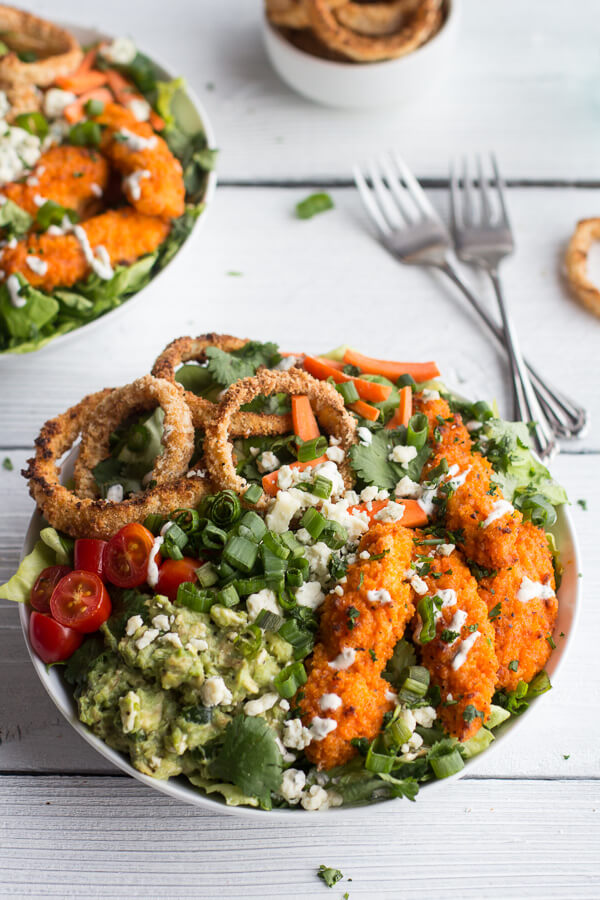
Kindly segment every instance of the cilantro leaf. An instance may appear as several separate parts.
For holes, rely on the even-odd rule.
[[[352,467],[362,482],[368,485],[375,485],[382,489],[393,490],[397,483],[402,477],[407,476],[418,483],[423,466],[430,454],[430,450],[426,446],[418,452],[417,456],[405,466],[389,460],[389,456],[396,445],[404,445],[406,441],[406,431],[404,427],[392,430],[381,429],[374,432],[370,445],[357,444],[350,448],[350,456]]]
[[[321,864],[317,873],[317,876],[322,879],[329,888],[331,888],[344,877],[343,876],[342,872],[338,869],[331,868]]]
[[[277,364],[281,358],[276,344],[271,342],[263,344],[256,341],[250,341],[240,349],[230,352],[226,352],[216,347],[207,347],[206,354],[208,361],[207,368],[214,380],[225,388],[240,379],[254,375],[260,365],[271,368]]]
[[[282,757],[275,741],[275,736],[272,730],[264,720],[259,717],[248,717],[240,713],[227,725],[224,742],[217,756],[211,765],[211,776],[236,784],[246,795],[256,796],[265,808],[271,808],[270,793],[278,789],[282,780]]]
[[[80,688],[84,683],[87,677],[88,672],[92,664],[106,649],[103,638],[98,635],[90,635],[84,642],[72,655],[67,661],[63,673],[65,680],[71,685],[76,688]]]

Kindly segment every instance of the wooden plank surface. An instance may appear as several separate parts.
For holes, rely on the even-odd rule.
[[[224,817],[175,803],[135,783],[117,778],[76,778],[22,777],[5,779],[2,785],[4,829],[0,833],[0,896],[148,898],[217,898],[264,897],[294,900],[323,897],[339,900],[347,890],[350,900],[424,896],[429,900],[497,898],[598,898],[600,887],[597,857],[600,834],[600,781],[464,781],[459,798],[451,788],[411,805],[402,800],[392,809],[341,824],[318,815],[307,815],[305,824],[292,826]],[[339,868],[345,876],[331,892],[315,875],[320,864]]]
[[[448,383],[475,397],[495,398],[506,413],[506,369],[497,351],[452,286],[438,274],[399,264],[374,240],[354,189],[333,190],[336,209],[310,221],[300,221],[293,216],[294,204],[306,195],[306,189],[228,188],[219,190],[203,230],[166,275],[139,303],[99,324],[93,333],[65,345],[49,346],[37,354],[0,361],[5,388],[0,393],[1,444],[29,448],[43,421],[101,386],[122,384],[148,371],[165,344],[175,336],[212,330],[277,340],[283,348],[324,350],[345,342],[382,357],[437,358]],[[518,244],[516,254],[504,263],[502,275],[524,348],[542,372],[591,409],[593,419],[600,422],[600,396],[590,372],[588,356],[580,351],[599,329],[599,323],[570,298],[560,274],[564,246],[577,219],[600,211],[600,189],[514,189],[508,196]],[[494,310],[489,284],[467,269],[463,270]],[[600,448],[599,434],[572,445],[573,450]],[[443,209],[447,191],[430,191],[433,200]]]
[[[573,0],[567,5],[546,0],[462,1],[462,24],[454,57],[429,94],[410,105],[367,114],[322,108],[299,97],[282,83],[267,61],[261,38],[262,0],[229,0],[222,2],[178,0],[123,3],[119,0],[105,0],[93,7],[70,0],[35,0],[36,12],[67,21],[97,25],[110,33],[132,35],[144,49],[171,64],[173,71],[184,74],[205,102],[221,148],[220,176],[229,179],[302,179],[350,177],[351,163],[392,146],[401,151],[422,176],[445,176],[450,155],[495,147],[507,175],[517,178],[600,178],[598,95],[598,20],[596,0]]]

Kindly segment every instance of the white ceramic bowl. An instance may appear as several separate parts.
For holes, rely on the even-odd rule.
[[[124,755],[112,749],[79,721],[70,686],[63,681],[59,666],[48,669],[31,648],[28,635],[30,607],[21,603],[20,620],[24,636],[33,665],[41,682],[57,707],[77,732],[98,752],[122,771],[145,784],[175,799],[208,809],[239,816],[266,819],[280,818],[289,821],[309,823],[315,820],[303,809],[288,809],[265,811],[248,807],[229,807],[215,795],[207,796],[194,787],[183,777],[162,781],[147,776],[135,769]],[[555,537],[565,571],[558,594],[559,608],[554,634],[564,633],[566,638],[558,640],[546,668],[554,684],[572,641],[581,604],[580,556],[574,527],[568,508],[559,508],[557,522],[552,531]],[[551,701],[552,692],[534,700],[522,716],[510,719],[494,731],[496,739],[486,751],[468,761],[462,771],[444,780],[434,780],[421,786],[422,791],[440,790],[468,774],[472,774],[483,759],[503,748],[523,720],[532,716],[541,703]],[[398,814],[410,805],[399,799],[388,799],[366,806],[334,808],[320,812],[319,816],[344,818],[357,817],[363,818],[368,814],[382,808],[382,804],[396,804]],[[22,556],[31,552],[45,521],[37,510],[32,517],[26,536]],[[70,478],[74,459],[73,453],[63,468],[64,478]]]
[[[38,350],[32,352],[36,355],[50,349],[90,334],[91,330],[101,326],[108,318],[112,321],[115,317],[132,308],[133,305],[149,299],[151,292],[162,290],[164,283],[163,278],[175,261],[180,259],[196,238],[205,219],[213,198],[217,181],[216,171],[212,170],[208,175],[204,200],[205,208],[197,219],[190,234],[171,261],[141,290],[132,296],[119,306],[92,321],[54,338]],[[203,129],[209,147],[216,147],[214,131],[202,104],[190,87],[186,85],[187,100],[182,97],[179,113],[185,120],[187,128],[191,132]],[[102,40],[112,40],[111,36],[92,28],[86,28],[66,23],[60,23],[73,33],[83,46]],[[167,81],[177,77],[182,73],[174,72],[155,57],[152,57],[161,77]],[[0,354],[0,365],[14,358],[29,355],[9,352]]]
[[[296,47],[265,16],[263,20],[263,38],[270,61],[284,82],[300,94],[313,101],[329,106],[350,109],[374,109],[380,107],[401,106],[415,101],[446,72],[455,45],[460,15],[460,0],[447,0],[447,16],[439,32],[430,40],[413,52],[397,59],[371,63],[339,62],[320,58]]]

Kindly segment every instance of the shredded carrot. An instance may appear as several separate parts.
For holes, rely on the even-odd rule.
[[[75,73],[72,75],[57,78],[55,83],[64,90],[80,95],[106,84],[108,80],[108,73],[93,70],[85,71],[80,74]]]
[[[278,470],[276,470],[263,476],[262,481],[263,491],[270,496],[275,496],[278,491]],[[327,457],[324,455],[316,459],[304,463],[294,462],[290,464],[290,468],[296,468],[302,471],[307,468],[313,467],[327,461]]]
[[[76,71],[71,76],[77,76],[94,68],[96,62],[98,51],[97,45],[86,52],[80,65]]]
[[[294,434],[303,441],[308,441],[320,437],[320,432],[319,427],[311,406],[309,398],[305,395],[293,395],[291,399],[292,419]]]
[[[393,388],[389,385],[384,385],[347,375],[333,366],[330,362],[306,355],[304,362],[304,368],[315,377],[321,380],[326,380],[331,377],[337,383],[353,382],[361,399],[373,402],[382,402],[388,398]]]
[[[316,357],[317,360],[325,365],[342,372],[345,364],[340,361],[332,360],[321,357]]]
[[[405,499],[397,501],[404,507],[404,513],[401,519],[399,520],[400,524],[406,527],[422,527],[428,524],[428,520],[426,514],[416,500]],[[388,505],[389,500],[375,500],[368,503],[363,503],[350,507],[348,511],[351,513],[355,511],[362,512],[366,512],[371,522],[375,515]]]
[[[348,407],[358,415],[370,421],[376,421],[380,415],[380,410],[376,407],[370,405],[362,400],[359,400]]]
[[[155,111],[151,110],[150,112],[149,121],[153,129],[158,132],[164,129],[166,124],[163,118]]]
[[[402,425],[407,426],[412,414],[412,387],[406,386],[400,390],[400,400],[399,405],[394,414],[384,428],[391,429],[397,428]]]
[[[93,99],[101,101],[104,103],[110,103],[113,99],[112,95],[108,89],[104,87],[100,87],[83,94],[75,101],[67,106],[63,111],[63,115],[69,123],[74,123],[80,120],[84,117],[85,113],[84,107],[88,101]]]
[[[133,99],[141,98],[141,96],[132,82],[131,82],[115,70],[110,69],[105,72],[107,82],[117,101],[123,105],[125,105]]]
[[[401,362],[381,360],[368,357],[348,348],[344,355],[344,362],[358,367],[362,372],[384,376],[395,383],[403,374],[410,374],[418,383],[438,377],[440,373],[436,363],[432,361],[421,363]]]

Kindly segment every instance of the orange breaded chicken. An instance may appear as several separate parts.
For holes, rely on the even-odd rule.
[[[428,417],[433,454],[423,470],[423,478],[445,458],[451,471],[450,484],[456,488],[446,502],[445,525],[450,531],[463,532],[460,545],[466,557],[480,565],[494,569],[510,565],[517,561],[516,537],[522,518],[521,513],[503,500],[501,490],[492,482],[493,466],[479,453],[473,451],[471,438],[458,413],[454,414],[444,399],[425,400],[416,394],[416,408]]]
[[[528,683],[544,667],[551,653],[551,646],[548,639],[551,638],[558,610],[558,603],[555,593],[555,580],[551,554],[544,530],[524,521],[519,528],[517,540],[518,561],[515,565],[502,569],[492,576],[484,578],[479,582],[480,595],[487,605],[489,611],[494,611],[493,620],[496,652],[498,659],[497,686],[509,690],[514,690],[521,679]]]
[[[414,611],[410,588],[403,578],[412,556],[413,539],[411,532],[399,524],[375,523],[363,537],[358,553],[367,552],[373,557],[382,558],[361,559],[349,566],[341,597],[334,591],[326,598],[320,624],[320,639],[310,660],[308,680],[299,696],[299,704],[304,724],[310,726],[317,719],[331,719],[336,725],[322,740],[313,739],[306,751],[307,757],[322,769],[329,769],[350,759],[357,752],[350,742],[355,737],[374,738],[380,729],[384,713],[394,706],[389,697],[389,685],[381,678],[381,674]],[[334,694],[342,700],[335,709],[323,709],[322,700],[324,694]]]
[[[488,717],[496,682],[497,659],[494,647],[494,629],[488,618],[488,608],[478,593],[476,581],[458,552],[454,551],[448,556],[416,556],[417,571],[421,570],[428,589],[427,596],[440,599],[442,608],[436,610],[436,637],[422,644],[420,636],[422,623],[419,613],[415,617],[415,642],[421,646],[422,663],[430,672],[432,683],[440,687],[442,702],[437,712],[446,730],[462,742],[474,735]]]
[[[4,196],[17,204],[35,218],[43,200],[51,200],[64,207],[75,211],[80,219],[84,219],[101,209],[101,198],[107,186],[109,177],[109,164],[101,154],[87,148],[71,146],[57,146],[50,149],[42,155],[31,174],[24,182],[7,184],[0,191],[0,196]]]
[[[170,229],[170,224],[157,217],[146,216],[129,207],[104,213],[88,220],[76,228],[75,232],[62,235],[32,234],[12,247],[5,247],[1,262],[2,269],[6,277],[20,272],[32,286],[48,291],[58,287],[68,287],[85,278],[91,273],[92,268],[85,255],[82,242],[76,236],[80,227],[85,234],[91,249],[98,259],[107,255],[111,265],[130,264],[140,257],[155,250],[166,238]]]
[[[185,189],[181,164],[171,152],[163,138],[156,134],[148,123],[138,121],[131,111],[115,104],[107,104],[96,120],[106,127],[101,142],[101,150],[123,176],[123,189],[128,200],[138,211],[150,216],[159,216],[163,218],[175,218],[183,214],[185,206]]]

